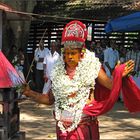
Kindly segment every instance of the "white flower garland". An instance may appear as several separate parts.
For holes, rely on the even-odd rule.
[[[91,87],[94,91],[95,81],[96,77],[97,78],[101,65],[98,58],[96,58],[94,53],[87,50],[86,51],[84,55],[84,58],[79,62],[77,67],[76,68],[75,74],[73,78],[74,79],[70,79],[66,72],[65,67],[64,61],[63,60],[63,56],[60,58],[54,67],[54,68],[51,74],[52,85],[52,89],[55,99],[55,116],[61,131],[64,132],[68,131],[69,132],[75,129],[79,123],[81,119],[83,111],[83,109],[89,96],[90,91]],[[63,110],[65,110],[71,113],[74,118],[72,125],[67,128],[64,127],[63,122],[62,120],[61,122],[61,114]],[[69,98],[71,97],[67,97],[73,93],[76,93],[76,96]]]

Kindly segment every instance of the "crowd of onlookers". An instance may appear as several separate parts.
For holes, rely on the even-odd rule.
[[[23,80],[25,81],[25,75],[24,77],[25,69],[25,65],[24,67],[25,61],[25,57],[24,52],[22,48],[18,48],[16,45],[12,45],[10,51],[9,49],[8,58],[9,60],[15,68],[18,73]]]
[[[137,76],[139,75],[140,69],[140,43],[137,41],[133,43],[130,47],[124,47],[123,45],[117,44],[115,40],[111,40],[107,41],[102,41],[96,42],[92,41],[89,47],[90,50],[96,53],[94,54],[99,58],[103,65],[103,66],[108,68],[111,73],[117,63],[123,63],[130,59],[134,60],[135,62],[135,66],[134,71],[132,75]]]
[[[135,61],[135,65],[134,72],[131,74],[133,77],[138,86],[140,86],[140,43],[138,42],[134,42],[131,47],[124,47],[123,45],[117,44],[115,40],[103,40],[99,41],[92,41],[87,43],[89,44],[86,44],[87,49],[91,51],[95,52],[95,54],[99,59],[105,71],[110,78],[112,78],[112,73],[114,69],[117,64],[123,63],[130,59],[132,59]],[[44,46],[44,40],[39,41],[39,46],[35,48],[34,55],[34,65],[35,63],[34,70],[34,78],[33,78],[35,90],[41,93],[45,94],[51,88],[50,73],[53,68],[53,66],[61,54],[61,47],[60,41],[52,41],[49,45],[49,49]],[[25,74],[24,68],[25,70],[24,66],[28,64],[26,63],[25,62],[25,56],[23,50],[20,48],[19,50],[14,44],[11,48],[11,52],[8,53],[13,55],[9,55],[9,59],[10,61],[15,67],[18,72],[22,77],[25,81],[24,72]]]
[[[95,52],[95,55],[99,58],[102,63],[103,67],[104,67],[105,71],[110,78],[112,77],[112,74],[113,70],[117,64],[123,63],[131,59],[135,61],[135,65],[133,73],[131,73],[132,77],[138,86],[140,87],[140,43],[137,41],[132,44],[132,46],[128,47],[124,47],[123,45],[117,44],[115,40],[110,40],[108,41],[101,41],[97,42],[93,41],[90,43],[89,49],[94,52]],[[121,100],[123,100],[121,96],[120,99]]]
[[[57,42],[54,41],[50,43],[50,49],[44,47],[44,42],[42,39],[39,43],[39,47],[35,49],[34,58],[36,63],[35,76],[36,90],[41,93],[45,93],[44,94],[48,92],[51,87],[51,83],[50,76],[51,70],[52,70],[55,63],[59,57],[60,55],[57,51],[58,46]]]

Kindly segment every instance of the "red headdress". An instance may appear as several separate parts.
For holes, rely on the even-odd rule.
[[[79,21],[75,20],[70,22],[65,26],[65,27],[62,33],[62,41],[61,43],[63,44],[68,41],[78,42],[83,43],[86,41],[87,37],[87,32],[86,25]]]

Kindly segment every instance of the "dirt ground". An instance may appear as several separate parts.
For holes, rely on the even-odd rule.
[[[53,118],[52,114],[53,106],[39,105],[32,101],[28,100],[24,100],[19,104],[20,108],[20,129],[21,131],[25,131],[26,135],[26,140],[56,140],[55,129],[55,121]],[[100,129],[100,134],[101,140],[132,140],[130,139],[136,140],[140,140],[140,114],[132,114],[128,113],[126,109],[124,108],[123,103],[122,103],[117,102],[111,111],[104,115],[99,117]]]

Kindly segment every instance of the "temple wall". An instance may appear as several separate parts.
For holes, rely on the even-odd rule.
[[[28,38],[30,27],[31,20],[9,20],[11,21],[4,20],[3,23],[3,34],[2,49],[6,56],[8,54],[10,47],[14,44],[19,48],[21,47],[22,49],[23,47],[24,51],[27,45]],[[24,0],[1,0],[1,2],[8,5],[14,9],[18,11],[32,13],[34,7],[36,3],[36,0],[32,1]]]

